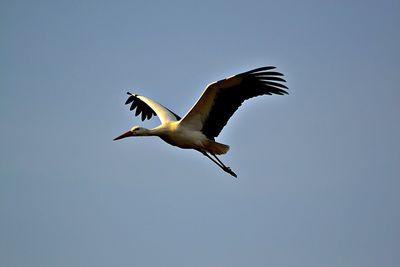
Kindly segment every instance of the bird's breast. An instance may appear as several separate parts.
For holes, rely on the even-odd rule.
[[[178,127],[172,131],[169,132],[162,136],[160,136],[162,140],[163,140],[169,144],[183,148],[188,148],[197,149],[202,147],[204,141],[207,139],[204,134],[199,131],[195,131],[188,129],[184,127]]]

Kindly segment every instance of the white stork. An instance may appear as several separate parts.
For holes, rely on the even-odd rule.
[[[237,178],[237,175],[219,159],[216,155],[224,154],[228,152],[229,146],[215,141],[215,137],[217,137],[230,118],[244,101],[255,96],[276,94],[281,95],[287,94],[287,87],[280,82],[286,82],[282,77],[281,73],[272,70],[276,67],[267,66],[232,76],[208,85],[198,100],[185,116],[181,118],[173,112],[160,104],[146,97],[128,92],[129,97],[125,104],[131,104],[130,110],[136,109],[135,116],[141,115],[141,120],[150,119],[153,115],[159,117],[161,124],[157,127],[150,129],[138,126],[134,126],[130,130],[115,138],[117,140],[132,136],[157,136],[169,144],[186,149],[194,149],[200,152],[211,160],[226,172]]]

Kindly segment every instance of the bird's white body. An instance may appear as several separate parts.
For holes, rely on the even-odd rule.
[[[142,120],[149,119],[154,115],[159,117],[161,124],[155,128],[149,129],[137,126],[132,127],[129,131],[114,139],[116,140],[131,136],[157,136],[169,144],[185,149],[194,149],[202,153],[213,161],[225,171],[236,177],[236,175],[230,168],[225,166],[216,156],[227,153],[229,149],[228,145],[215,142],[214,138],[219,134],[229,119],[238,108],[245,100],[259,95],[268,94],[286,94],[287,87],[274,81],[286,82],[285,80],[276,76],[284,76],[280,73],[271,71],[275,67],[264,67],[237,75],[212,83],[208,85],[199,99],[184,117],[182,118],[155,101],[149,98],[129,93],[129,97],[126,104],[132,103],[131,110],[137,108],[135,116],[142,114]],[[210,157],[211,154],[217,161]]]
[[[165,122],[160,125],[156,127],[151,129],[147,129],[140,127],[138,131],[133,130],[134,134],[132,135],[143,136],[157,136],[169,144],[175,146],[185,149],[193,149],[197,150],[201,152],[207,152],[217,154],[224,154],[229,150],[229,146],[222,144],[216,142],[207,138],[201,131],[194,130],[186,126],[181,124],[180,121],[168,121],[170,122]]]
[[[172,122],[163,124],[156,128],[155,128],[158,132],[160,127],[161,129],[159,137],[171,145],[186,149],[190,148],[198,150],[202,149],[206,150],[205,144],[207,137],[202,133],[200,131],[192,130],[182,125],[181,126],[178,120],[177,122]]]

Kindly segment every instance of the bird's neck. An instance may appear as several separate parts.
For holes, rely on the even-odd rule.
[[[154,135],[152,129],[142,128],[142,131],[137,135],[142,136],[150,136]]]
[[[161,125],[154,128],[146,130],[146,135],[149,136],[160,136],[160,137],[164,136],[168,133],[169,127],[165,125]]]
[[[163,130],[158,127],[155,128],[147,129],[145,128],[143,132],[142,131],[142,136],[158,136],[162,135]]]

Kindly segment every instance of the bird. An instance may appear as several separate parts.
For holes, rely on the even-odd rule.
[[[208,158],[221,168],[222,170],[236,178],[236,173],[219,159],[217,155],[222,155],[227,153],[229,149],[228,145],[220,143],[215,140],[232,116],[242,104],[244,101],[257,96],[266,95],[286,95],[288,88],[284,83],[286,82],[282,73],[276,71],[274,66],[266,66],[231,76],[221,80],[208,84],[199,98],[185,116],[181,117],[167,108],[155,101],[147,97],[133,93],[127,92],[129,96],[125,103],[126,105],[130,104],[130,110],[135,112],[135,116],[141,115],[141,121],[152,119],[152,116],[157,116],[161,123],[159,126],[150,129],[140,126],[134,126],[124,133],[113,139],[114,141],[129,137],[140,136],[157,136],[169,144],[184,149],[193,149],[198,151]]]

